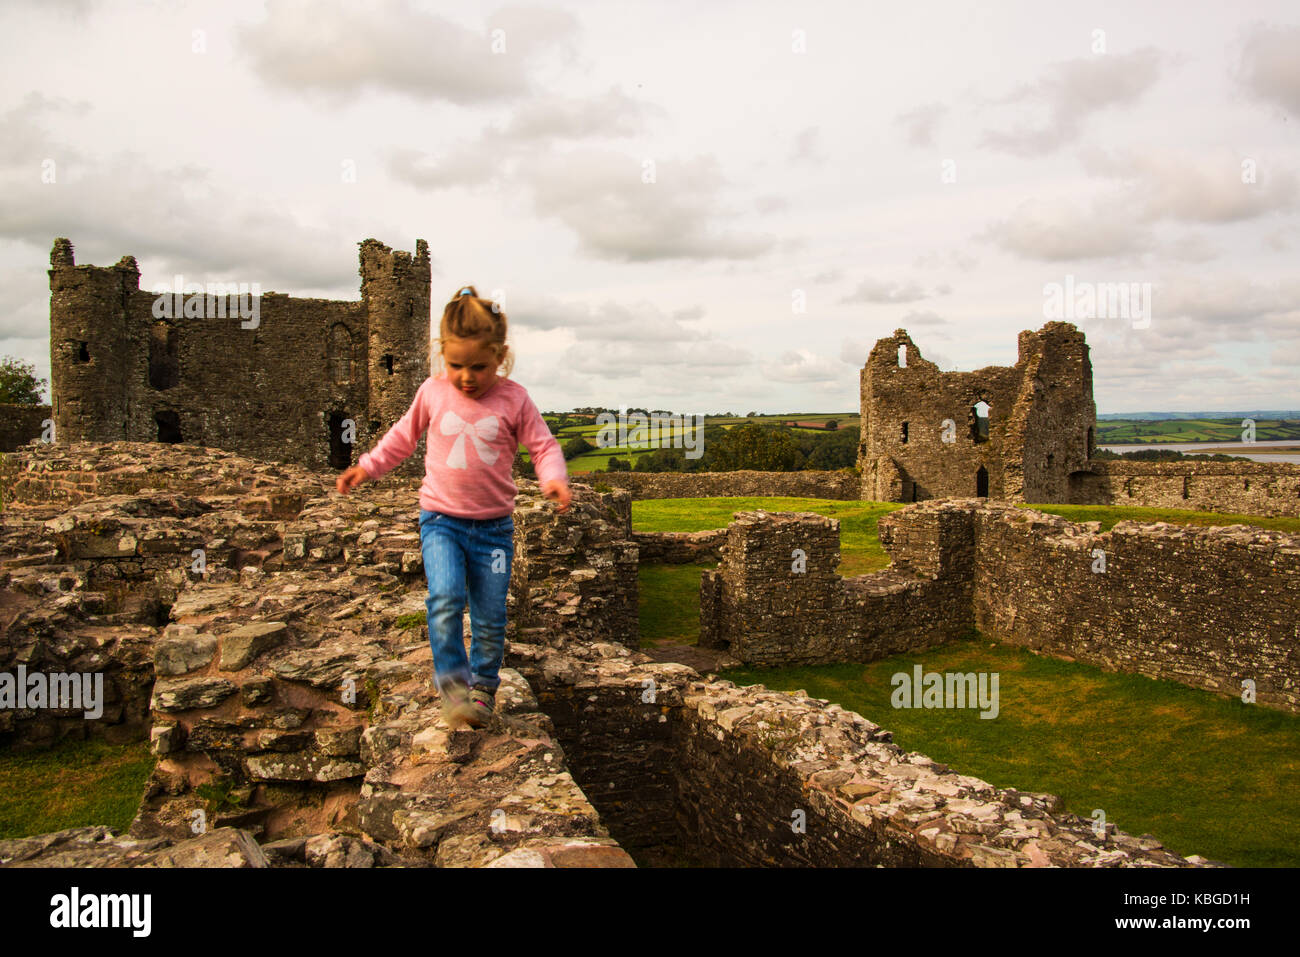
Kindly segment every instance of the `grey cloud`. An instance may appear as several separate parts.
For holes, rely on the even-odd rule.
[[[1084,120],[1091,114],[1106,108],[1136,102],[1159,78],[1162,54],[1150,47],[1122,55],[1109,54],[1079,58],[1051,65],[1040,79],[1003,98],[1001,102],[1038,104],[1046,108],[1049,115],[1046,125],[1037,129],[1022,127],[1010,132],[985,130],[982,144],[1022,157],[1049,153],[1078,137]]]
[[[1225,223],[1249,219],[1295,205],[1298,190],[1296,174],[1285,168],[1268,165],[1256,168],[1257,183],[1242,182],[1241,157],[1219,155],[1206,159],[1165,152],[1109,152],[1089,148],[1081,153],[1081,160],[1088,173],[1124,181],[1125,193],[1112,201],[1147,222],[1167,219],[1188,222]]]
[[[0,115],[0,168],[23,165],[29,170],[32,182],[39,183],[42,162],[49,157],[59,165],[83,158],[83,153],[65,143],[55,143],[46,131],[43,120],[46,116],[58,112],[84,116],[91,108],[88,102],[46,96],[38,91],[31,91],[19,105]]]
[[[861,281],[854,292],[838,301],[842,303],[864,302],[871,303],[903,303],[917,301],[942,294],[938,289],[928,293],[914,280],[902,283],[881,281],[869,278]]]
[[[939,103],[932,103],[920,106],[899,115],[894,120],[895,124],[903,128],[905,137],[910,146],[927,147],[932,146],[934,130],[939,121],[948,111],[947,107]]]
[[[446,153],[434,158],[420,151],[401,147],[390,150],[385,157],[386,170],[395,180],[423,190],[430,190],[477,186],[492,182],[502,177],[504,164],[508,157],[484,152],[478,145],[464,144],[451,147]]]
[[[841,383],[844,377],[842,365],[835,361],[821,356],[806,349],[784,352],[778,359],[762,363],[761,372],[764,378],[770,381],[797,383],[832,382]]]
[[[1069,201],[1053,201],[1027,200],[1019,205],[1008,218],[992,223],[974,238],[993,243],[1008,252],[1030,259],[1045,261],[1088,260],[1141,252],[1152,246],[1148,232],[1132,227],[1131,215],[1125,215],[1123,210],[1095,202],[1090,210],[1085,211]]]
[[[1300,113],[1300,26],[1294,25],[1260,25],[1251,29],[1245,40],[1237,78],[1252,94],[1262,100],[1279,106],[1294,116]]]
[[[842,340],[839,355],[840,361],[860,369],[866,362],[873,344],[856,338],[846,338]]]
[[[712,222],[723,215],[716,196],[725,185],[714,156],[679,161],[656,159],[656,182],[642,182],[643,160],[609,151],[582,150],[563,154],[548,154],[521,165],[519,176],[532,190],[536,213],[563,221],[578,237],[583,252],[597,259],[622,262],[644,262],[674,259],[752,259],[773,248],[775,237],[720,233]]]
[[[900,321],[902,328],[909,328],[913,326],[936,326],[949,324],[947,320],[932,311],[912,311],[905,315]]]
[[[250,60],[253,69],[268,85],[303,93],[316,93],[338,102],[355,99],[368,89],[386,90],[425,100],[442,100],[459,104],[475,104],[518,97],[528,93],[531,64],[551,48],[567,48],[577,30],[576,18],[562,11],[517,7],[504,8],[493,15],[485,32],[472,30],[401,0],[380,11],[365,5],[342,4],[326,5],[284,1],[268,4],[266,20],[239,29],[237,49]],[[493,29],[505,30],[505,53],[493,53]]]
[[[805,162],[820,165],[825,163],[829,157],[817,147],[820,139],[820,130],[816,127],[806,127],[796,137],[789,156],[789,162]]]
[[[634,99],[617,88],[611,88],[603,94],[580,98],[540,95],[517,107],[504,131],[489,130],[485,135],[485,145],[492,146],[495,140],[502,140],[512,144],[563,138],[580,139],[592,136],[631,136],[641,133],[649,116],[667,117],[667,111],[659,105]]]

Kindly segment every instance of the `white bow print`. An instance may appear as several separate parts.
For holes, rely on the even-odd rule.
[[[465,437],[468,435],[483,462],[490,465],[496,461],[499,452],[484,444],[484,440],[490,441],[496,438],[498,427],[498,420],[496,416],[487,416],[475,423],[468,422],[460,418],[455,412],[448,410],[441,419],[440,430],[444,435],[458,435],[449,454],[446,464],[454,468],[468,468],[465,450]]]

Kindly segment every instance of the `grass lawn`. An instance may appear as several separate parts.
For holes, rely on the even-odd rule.
[[[773,669],[736,669],[721,676],[740,684],[761,683],[774,690],[801,690],[853,710],[894,733],[894,742],[998,786],[1059,794],[1068,810],[1088,819],[1098,807],[1117,828],[1133,834],[1154,833],[1170,850],[1183,855],[1198,854],[1236,866],[1300,867],[1300,817],[1295,796],[1300,792],[1300,718],[1176,684],[1061,661],[976,637],[922,653],[898,655],[872,663]],[[978,710],[894,709],[890,702],[893,673],[910,673],[918,662],[926,671],[998,672],[1000,709],[996,719],[980,719]]]
[[[0,752],[0,839],[28,836],[82,826],[102,824],[125,831],[137,811],[146,781],[156,762],[146,741],[119,746],[93,741],[67,741],[50,749],[24,752]]]

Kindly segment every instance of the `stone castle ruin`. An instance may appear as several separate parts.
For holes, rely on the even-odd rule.
[[[497,720],[481,731],[453,730],[444,723],[431,678],[413,478],[385,481],[339,497],[326,475],[222,452],[156,443],[36,444],[0,459],[0,486],[10,506],[0,515],[0,671],[101,672],[107,699],[98,721],[64,706],[0,710],[0,741],[13,748],[84,736],[149,741],[158,761],[126,834],[98,825],[0,842],[0,866],[426,867],[591,867],[694,863],[718,866],[1161,867],[1215,866],[1201,857],[1172,854],[1152,835],[1136,836],[1067,812],[1055,796],[993,785],[894,744],[888,729],[822,699],[732,683],[638,648],[636,567],[643,557],[670,562],[721,554],[725,568],[787,569],[791,542],[815,555],[809,578],[824,578],[838,526],[804,516],[741,515],[724,533],[633,534],[629,494],[576,484],[570,513],[555,513],[532,482],[520,481],[506,659]],[[933,598],[970,605],[971,519],[922,504],[895,514],[888,539],[908,576],[940,569]],[[834,600],[825,584],[793,580],[772,583],[790,593],[763,605],[769,634]],[[922,648],[945,634],[938,629],[900,632],[893,646]],[[888,614],[908,616],[904,595]]]
[[[1024,331],[1019,336],[1019,359],[1014,367],[988,367],[972,372],[943,372],[924,358],[904,329],[877,342],[861,374],[861,435],[859,459],[863,498],[884,501],[919,501],[932,498],[978,496],[1036,502],[1067,501],[1071,474],[1086,469],[1092,452],[1096,413],[1093,399],[1092,370],[1084,335],[1068,323],[1052,322],[1038,332]]]
[[[1017,365],[1010,367],[991,366],[972,372],[943,372],[923,357],[905,329],[877,341],[860,375],[861,428],[858,461],[861,479],[860,499],[910,503],[949,497],[978,497],[1028,503],[1139,505],[1266,515],[1300,515],[1300,465],[1242,460],[1231,462],[1094,461],[1096,416],[1089,351],[1084,334],[1068,322],[1049,322],[1037,331],[1021,331]]]
[[[996,501],[1095,501],[1298,514],[1300,469],[1256,463],[1094,463],[1090,357],[1082,333],[1064,322],[1021,333],[1017,366],[941,374],[901,330],[876,344],[862,376],[862,473],[605,474],[611,489],[575,483],[571,511],[558,514],[531,482],[520,478],[500,714],[481,732],[448,728],[433,686],[418,528],[419,453],[398,472],[339,497],[333,475],[403,413],[427,372],[430,261],[423,239],[414,257],[371,240],[360,243],[361,301],[338,302],[265,294],[258,324],[246,329],[228,302],[226,316],[159,317],[130,256],[112,267],[75,266],[70,242],[56,240],[50,272],[56,442],[31,442],[0,458],[0,673],[102,679],[102,709],[90,719],[81,700],[0,702],[0,746],[18,749],[89,737],[148,742],[158,760],[127,833],[97,825],[0,843],[0,866],[555,867],[703,864],[731,866],[1166,867],[1215,865],[1065,811],[1058,797],[996,786],[893,744],[890,730],[825,700],[717,679],[722,666],[864,661],[931,648],[976,629],[993,640],[1234,696],[1248,677],[1263,708],[1300,710],[1294,609],[1300,606],[1300,536],[1247,528],[1191,529],[1123,522],[1109,532]],[[850,579],[839,576],[839,522],[812,514],[737,513],[727,528],[689,534],[632,532],[632,498],[733,494],[916,501],[879,521],[890,568]],[[667,651],[639,647],[638,569],[642,563],[716,563],[702,576],[700,647]]]
[[[415,256],[370,239],[360,242],[360,301],[305,299],[269,291],[258,298],[256,320],[247,320],[248,302],[237,294],[196,292],[181,296],[141,290],[136,259],[127,255],[111,268],[76,264],[71,242],[56,238],[49,263],[53,433],[57,442],[147,442],[180,443],[225,449],[269,461],[293,462],[314,469],[341,469],[353,464],[353,450],[365,450],[405,413],[414,394],[429,373],[430,262],[427,242],[417,239]],[[404,466],[419,469],[423,455],[413,455]]]

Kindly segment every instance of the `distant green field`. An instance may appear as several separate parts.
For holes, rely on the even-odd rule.
[[[1242,419],[1178,419],[1151,421],[1118,419],[1097,422],[1095,433],[1096,445],[1187,443],[1199,442],[1212,443],[1240,443],[1243,437]],[[1300,440],[1300,422],[1285,420],[1262,420],[1255,420],[1255,440],[1260,441],[1285,440]]]

